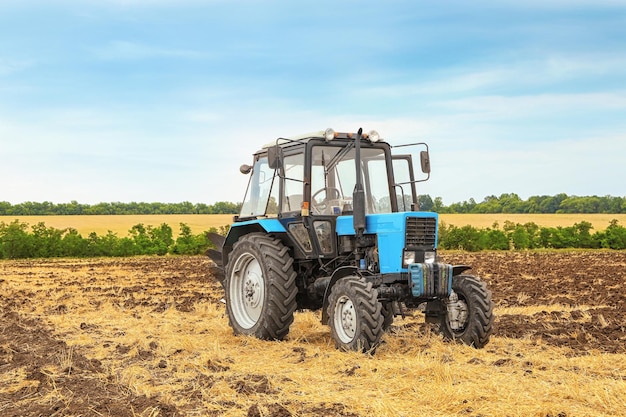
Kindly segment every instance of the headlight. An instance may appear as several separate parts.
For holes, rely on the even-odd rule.
[[[431,251],[428,251],[424,253],[424,262],[427,263],[434,263],[436,259],[436,253]]]
[[[415,262],[415,257],[416,255],[414,251],[404,251],[403,256],[403,266],[405,267],[409,267],[407,266]]]
[[[378,132],[374,130],[371,130],[368,135],[370,142],[374,143],[380,140],[380,137]]]
[[[335,138],[335,131],[331,128],[327,128],[324,133],[324,137],[327,142],[329,142]]]

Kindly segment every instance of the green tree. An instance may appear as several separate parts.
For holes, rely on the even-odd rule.
[[[57,257],[62,252],[61,245],[63,230],[52,228],[53,227],[48,228],[43,222],[40,222],[33,226],[32,227],[32,234],[30,239],[31,245],[31,256],[44,258],[49,257]]]
[[[19,222],[19,219],[7,224],[0,222],[0,257],[4,259],[9,259],[28,258],[32,256],[32,237],[27,233],[28,224]]]
[[[426,194],[424,195],[419,195],[418,198],[418,206],[420,211],[434,211],[434,203],[430,195]]]
[[[486,249],[493,250],[510,250],[510,242],[507,236],[504,231],[500,230],[497,222],[495,222],[491,228],[487,228],[482,234],[485,240],[481,245],[481,247]]]
[[[607,248],[619,250],[626,249],[626,228],[618,224],[618,220],[613,219],[603,233],[599,238],[600,243],[603,248]]]
[[[84,257],[88,256],[88,241],[81,236],[76,229],[68,228],[64,232],[61,242],[61,252],[56,256],[69,257]]]
[[[167,254],[170,248],[174,243],[172,230],[170,226],[164,223],[162,223],[159,227],[155,228],[149,228],[148,233],[151,241],[151,245],[153,249],[154,254],[161,255]]]
[[[436,197],[434,200],[432,211],[436,212],[437,213],[443,213],[445,208],[445,206],[441,197]]]

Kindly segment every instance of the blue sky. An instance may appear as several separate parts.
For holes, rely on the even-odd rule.
[[[432,173],[430,181],[422,184],[419,192],[442,197],[445,204],[513,192],[523,197],[558,194],[626,196],[626,2],[605,0],[505,1],[332,1],[70,0],[4,0],[0,5],[0,202],[42,201],[92,203],[118,201],[202,202],[241,201],[248,179],[237,171],[260,146],[280,136],[290,136],[331,127],[339,131],[376,130],[392,145],[424,140],[430,144]]]

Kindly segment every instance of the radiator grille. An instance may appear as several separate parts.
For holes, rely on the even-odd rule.
[[[407,248],[435,249],[436,233],[436,228],[437,226],[435,218],[408,217],[406,223],[406,233],[405,240]]]

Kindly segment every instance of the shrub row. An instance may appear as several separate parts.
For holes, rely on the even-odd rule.
[[[460,249],[468,251],[493,250],[507,250],[514,249],[518,250],[548,248],[560,249],[569,248],[587,248],[598,249],[602,248],[615,249],[626,249],[626,228],[618,224],[618,220],[613,219],[605,230],[591,233],[592,224],[584,221],[569,227],[540,227],[533,222],[522,224],[505,221],[502,230],[496,222],[491,228],[481,229],[470,226],[458,227],[441,223],[439,230],[439,247],[445,249]]]
[[[102,236],[92,232],[85,238],[73,228],[59,229],[48,227],[42,222],[31,227],[26,223],[16,220],[8,224],[0,221],[0,259],[64,257],[130,256],[139,255],[158,255],[173,254],[190,255],[204,253],[211,245],[204,232],[195,236],[188,225],[180,222],[180,234],[174,239],[171,227],[164,223],[158,227],[146,226],[139,224],[132,227],[126,237],[120,237],[111,231]],[[212,228],[207,232],[226,232]]]
[[[59,229],[48,227],[42,222],[31,227],[26,223],[16,220],[8,224],[0,221],[0,259],[64,257],[79,257],[157,255],[174,254],[191,255],[204,253],[212,244],[207,238],[207,232],[226,233],[228,227],[214,228],[195,236],[188,225],[180,223],[180,234],[174,239],[171,227],[164,223],[158,227],[146,226],[140,223],[132,227],[126,237],[120,237],[110,231],[103,237],[91,232],[86,238],[73,228]],[[443,249],[459,249],[468,251],[555,248],[593,248],[626,249],[626,228],[618,224],[618,220],[612,220],[605,230],[591,233],[592,225],[588,222],[581,222],[569,227],[540,227],[533,222],[522,224],[505,221],[502,230],[496,222],[491,228],[479,229],[469,225],[461,227],[441,223],[439,229],[439,247]]]

